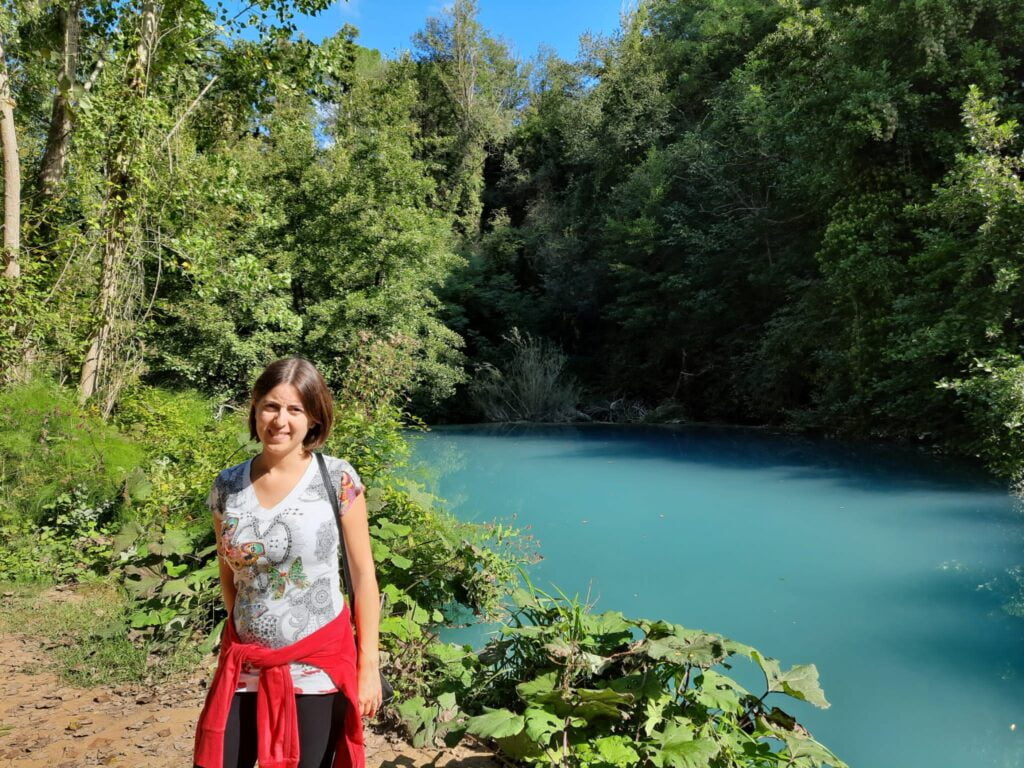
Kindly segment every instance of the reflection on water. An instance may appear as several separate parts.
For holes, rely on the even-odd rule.
[[[832,708],[826,712],[795,706],[797,717],[855,768],[999,768],[1024,765],[1024,582],[1024,515],[1005,489],[977,470],[912,451],[848,445],[737,429],[580,426],[442,427],[418,441],[415,457],[437,492],[463,520],[515,519],[536,533],[545,559],[531,569],[534,582],[597,597],[598,607],[722,632],[790,663],[816,662]]]

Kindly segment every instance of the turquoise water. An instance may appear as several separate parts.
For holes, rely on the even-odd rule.
[[[1021,590],[1013,570],[1024,563],[1024,513],[1002,487],[962,467],[905,451],[849,448],[838,444],[731,429],[590,427],[438,427],[416,444],[416,457],[434,473],[436,488],[459,517],[469,520],[514,519],[537,536],[544,559],[532,568],[532,580],[542,589],[553,582],[569,593],[591,594],[599,610],[620,610],[633,617],[661,618],[731,636],[781,660],[783,664],[816,663],[831,709],[824,711],[780,697],[778,702],[854,768],[1017,768],[1024,765],[1024,621],[1002,609]],[[753,671],[740,669],[737,676],[753,683]]]

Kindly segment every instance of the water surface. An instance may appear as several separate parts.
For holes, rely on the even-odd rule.
[[[1021,591],[1014,570],[1024,563],[1024,514],[1002,486],[962,466],[903,450],[866,448],[733,429],[572,426],[566,427],[439,427],[418,442],[415,457],[433,473],[437,491],[459,517],[469,520],[514,520],[537,536],[544,559],[530,570],[535,584],[590,595],[598,610],[620,610],[630,617],[659,618],[731,636],[781,660],[784,665],[815,662],[832,709],[824,711],[781,697],[777,700],[854,768],[1017,768],[1024,765],[1024,623],[1003,610]],[[742,682],[754,684],[753,670],[738,670]]]

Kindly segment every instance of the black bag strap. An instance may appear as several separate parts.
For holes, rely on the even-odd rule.
[[[339,551],[342,561],[342,571],[343,589],[349,599],[350,617],[355,624],[355,615],[354,594],[339,506],[337,490],[330,479],[323,456],[318,452],[314,452],[319,467],[320,473],[332,507],[339,534]],[[392,686],[381,671],[380,676],[382,695],[382,704],[387,705],[394,699],[394,691]],[[384,597],[382,594],[381,601],[383,606]]]
[[[339,535],[339,552],[342,562],[342,572],[343,590],[348,598],[352,619],[355,620],[354,594],[351,575],[345,542],[337,493],[329,476],[323,455],[318,452],[313,452],[319,466],[319,470],[332,508]]]

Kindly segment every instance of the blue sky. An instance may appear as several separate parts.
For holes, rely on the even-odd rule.
[[[527,59],[535,55],[541,44],[552,46],[563,59],[576,59],[579,36],[587,31],[609,35],[617,29],[624,0],[479,0],[480,23],[493,35],[503,38],[520,58]],[[336,32],[345,22],[359,28],[358,42],[367,47],[379,49],[384,55],[392,57],[402,50],[411,48],[410,37],[422,28],[426,19],[440,14],[446,4],[441,0],[339,0],[317,17],[299,17],[295,19],[300,31],[309,39],[317,41]]]

